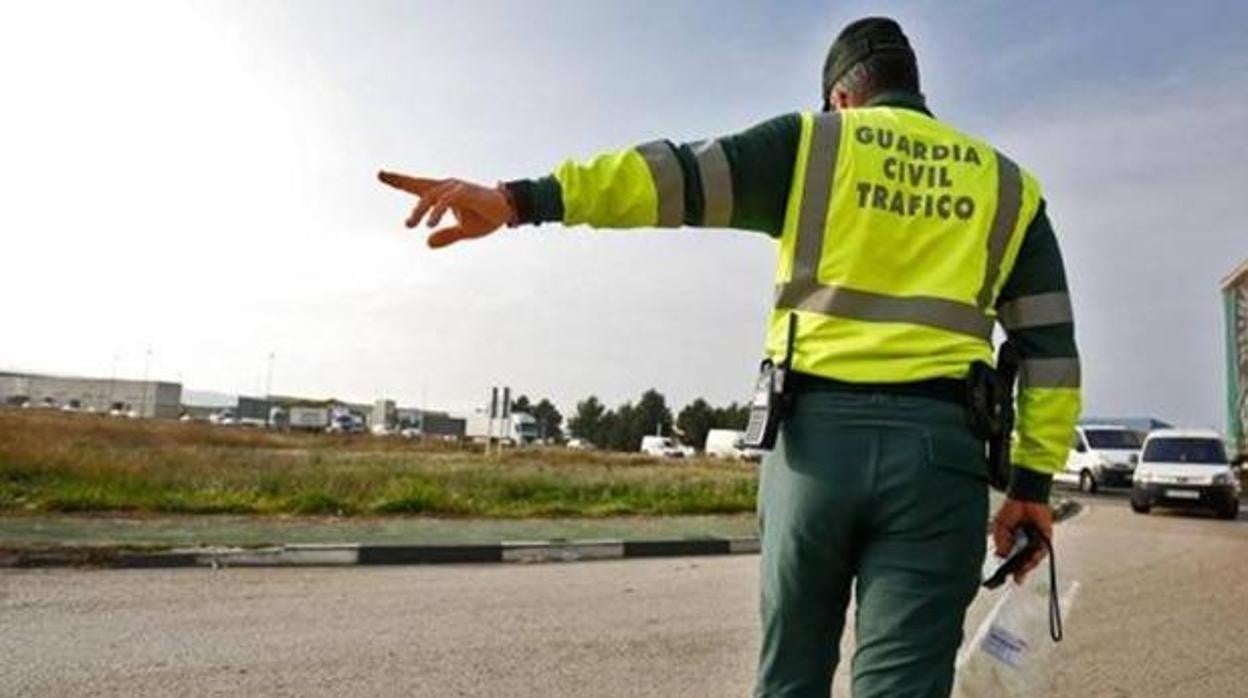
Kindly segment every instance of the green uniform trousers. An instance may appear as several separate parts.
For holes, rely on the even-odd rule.
[[[963,407],[934,399],[887,394],[826,391],[798,393],[785,418],[776,449],[763,460],[760,487],[762,641],[756,697],[829,697],[852,585],[856,602],[856,649],[852,662],[853,698],[949,696],[952,686],[955,656],[961,641],[965,611],[977,591],[986,543],[988,494],[984,445],[970,433]]]

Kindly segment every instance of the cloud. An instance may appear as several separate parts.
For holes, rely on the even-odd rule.
[[[1248,72],[1225,71],[1169,86],[1166,90],[1095,90],[1095,98],[1073,95],[1053,108],[1013,122],[997,140],[1000,146],[1031,168],[1045,185],[1050,214],[1062,245],[1075,302],[1089,413],[1154,414],[1186,423],[1213,426],[1222,425],[1224,361],[1218,280],[1248,255],[1248,238],[1242,222],[1244,163],[1248,153],[1248,104],[1238,97],[1248,85]]]

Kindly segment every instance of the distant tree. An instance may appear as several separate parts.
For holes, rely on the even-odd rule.
[[[739,405],[735,401],[727,407],[715,409],[714,426],[718,428],[744,430],[748,424],[749,416],[749,406],[744,404]]]
[[[672,434],[673,420],[671,411],[666,404],[664,396],[655,389],[650,389],[643,393],[636,407],[636,413],[634,417],[634,432],[630,435],[637,443],[628,450],[637,450],[640,446],[641,438],[646,435],[668,435]]]
[[[543,398],[533,407],[530,413],[537,422],[541,438],[562,441],[563,437],[562,428],[563,416],[550,400]]]
[[[676,423],[683,435],[685,442],[699,450],[704,450],[707,434],[711,428],[715,428],[721,416],[720,410],[714,409],[703,399],[699,397],[682,409],[677,418]]]
[[[683,434],[687,444],[704,451],[707,435],[711,429],[725,429],[744,430],[748,422],[749,406],[732,403],[726,407],[711,407],[703,398],[697,398],[679,413],[676,424]]]
[[[626,402],[607,414],[604,439],[609,449],[628,452],[638,450],[640,445],[639,418],[636,410],[631,403]]]
[[[576,404],[576,414],[570,419],[568,425],[570,433],[575,437],[584,439],[599,447],[606,448],[607,446],[602,440],[605,413],[606,409],[596,397],[592,395]]]
[[[662,394],[653,389],[645,391],[637,403],[626,402],[612,410],[606,410],[596,397],[592,396],[578,403],[575,415],[568,421],[568,428],[572,436],[586,439],[600,448],[619,451],[634,452],[639,450],[643,436],[659,433],[672,434],[673,416]]]
[[[562,427],[563,416],[549,399],[543,398],[534,404],[527,395],[520,395],[512,401],[511,412],[527,414],[533,417],[538,426],[540,438],[546,439],[563,440]]]

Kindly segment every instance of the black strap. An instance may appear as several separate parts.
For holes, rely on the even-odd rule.
[[[786,346],[786,352],[781,365],[784,370],[788,371],[792,369],[797,333],[797,324],[798,320],[796,312],[790,312],[788,318]]]
[[[791,374],[789,380],[794,392],[826,392],[875,393],[934,399],[962,406],[967,406],[966,384],[963,379],[941,378],[901,383],[856,383],[796,372]]]
[[[1064,634],[1062,623],[1058,591],[1055,554],[1051,541],[1046,537],[1040,536],[1041,540],[1046,548],[1049,559],[1050,586],[1049,601],[1049,631],[1053,642],[1061,642]]]

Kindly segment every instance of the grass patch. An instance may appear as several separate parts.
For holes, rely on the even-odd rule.
[[[273,433],[259,430],[23,410],[0,410],[0,511],[191,513],[195,514],[408,515],[500,518],[744,513],[754,510],[757,469],[755,465],[704,459],[674,461],[620,454],[572,452],[559,449],[524,449],[486,458],[477,447],[451,444],[425,444],[366,436]]]

